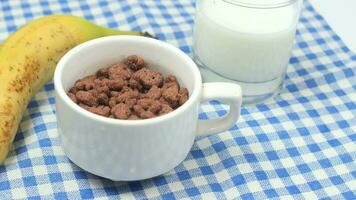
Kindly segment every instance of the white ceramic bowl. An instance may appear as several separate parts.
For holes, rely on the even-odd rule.
[[[234,124],[239,116],[241,103],[241,90],[239,86],[231,83],[214,83],[202,84],[200,73],[194,62],[185,54],[174,46],[158,40],[136,36],[110,36],[88,41],[70,50],[60,61],[56,69],[54,77],[58,126],[63,148],[67,156],[80,167],[94,174],[114,180],[138,180],[148,178],[162,174],[170,170],[182,162],[190,150],[197,134],[207,134],[226,130]],[[106,67],[114,63],[121,61],[127,56],[132,54],[141,55],[152,69],[156,69],[166,75],[171,74],[176,75],[180,84],[188,89],[190,94],[189,100],[173,112],[156,118],[141,120],[120,120],[102,117],[89,112],[76,105],[66,94],[75,81],[80,79],[87,75],[93,74],[101,67]],[[200,102],[213,99],[222,101],[230,105],[231,112],[222,118],[206,121],[198,121],[198,109]]]

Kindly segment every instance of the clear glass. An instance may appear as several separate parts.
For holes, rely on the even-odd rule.
[[[253,104],[261,102],[277,94],[282,86],[292,47],[295,36],[296,28],[302,3],[302,0],[197,0],[196,13],[194,29],[193,47],[194,59],[199,66],[204,82],[221,81],[233,82],[237,83],[242,87],[244,104]]]

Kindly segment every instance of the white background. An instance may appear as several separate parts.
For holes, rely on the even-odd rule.
[[[342,39],[350,49],[354,52],[356,52],[356,0],[309,0],[314,7],[324,18],[332,28]]]

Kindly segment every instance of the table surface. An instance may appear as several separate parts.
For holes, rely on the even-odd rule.
[[[95,176],[81,169],[70,161],[62,150],[57,125],[53,82],[48,82],[32,99],[24,115],[11,150],[4,165],[0,167],[0,198],[9,199],[91,199],[95,198],[106,199],[148,199],[235,199],[356,199],[356,54],[351,51],[323,18],[309,3],[305,1],[292,54],[285,79],[285,85],[277,97],[261,105],[242,107],[240,120],[229,130],[206,137],[198,137],[187,157],[179,166],[163,175],[146,180],[133,182],[115,182]],[[60,0],[9,1],[3,0],[0,4],[0,40],[4,40],[8,35],[27,22],[39,17],[59,13],[73,14],[84,17],[98,24],[128,30],[146,30],[155,34],[161,39],[176,46],[191,56],[192,30],[194,15],[194,0],[167,1],[143,0],[94,0],[90,1]],[[199,117],[202,120],[218,117],[227,113],[227,107],[217,102],[213,101],[201,106]]]

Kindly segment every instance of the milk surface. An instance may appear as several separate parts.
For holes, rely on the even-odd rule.
[[[199,5],[195,20],[194,37],[194,52],[196,57],[208,68],[212,71],[226,78],[241,82],[254,83],[260,83],[270,81],[283,76],[288,62],[295,34],[295,13],[291,8],[259,9],[253,9],[232,5],[221,0],[202,0]],[[273,0],[267,1],[272,2]]]

